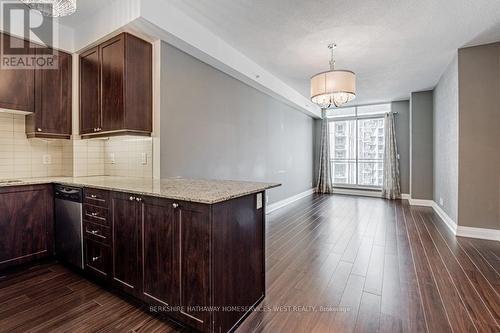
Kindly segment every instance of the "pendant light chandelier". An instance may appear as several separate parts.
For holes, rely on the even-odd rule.
[[[20,0],[24,3],[31,9],[40,11],[43,16],[54,17],[58,17],[67,16],[73,14],[76,10],[76,0]]]
[[[356,78],[354,72],[347,70],[335,70],[335,61],[333,55],[333,51],[337,45],[333,43],[328,45],[331,53],[330,66],[330,70],[316,74],[311,79],[311,101],[324,109],[329,108],[333,106],[338,107],[353,100],[356,95]]]

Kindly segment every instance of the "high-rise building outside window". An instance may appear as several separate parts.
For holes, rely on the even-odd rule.
[[[330,120],[330,152],[334,187],[381,188],[383,180],[384,133],[384,114],[391,111],[391,104],[377,104],[371,105],[329,110],[327,115]]]

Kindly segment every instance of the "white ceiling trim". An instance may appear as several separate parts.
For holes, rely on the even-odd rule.
[[[269,95],[314,118],[320,118],[321,110],[308,99],[274,75],[231,46],[219,37],[171,5],[161,0],[124,0],[122,1],[115,1],[104,7],[75,29],[75,51],[79,51],[121,30],[132,30],[140,34],[145,34],[155,39],[163,40],[206,63]]]

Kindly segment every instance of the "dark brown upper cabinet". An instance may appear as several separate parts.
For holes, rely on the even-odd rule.
[[[83,137],[116,135],[123,134],[150,135],[152,130],[152,44],[127,33],[123,33],[81,54],[80,59],[80,133]]]
[[[99,127],[101,122],[100,109],[100,100],[99,87],[100,83],[99,70],[99,48],[95,47],[85,52],[80,55],[80,134],[95,133]]]
[[[49,50],[55,53],[58,66],[54,69],[39,69],[35,70],[35,113],[26,116],[26,133],[28,138],[36,137],[49,138],[70,139],[72,133],[71,106],[72,100],[71,96],[72,92],[72,56],[64,52]]]
[[[54,54],[57,67],[49,69],[30,68],[24,69],[0,69],[0,108],[18,112],[26,113],[26,133],[29,138],[35,137],[50,138],[70,139],[72,131],[71,117],[72,79],[72,55],[48,48],[35,45],[27,41],[0,32],[0,40],[4,48],[10,45],[8,40],[24,47],[18,54],[31,54],[35,55]]]
[[[35,71],[32,67],[28,69],[0,69],[0,108],[25,112],[34,112],[35,102],[34,94],[35,90]],[[28,41],[25,41],[7,34],[0,34],[0,38],[2,49],[8,45],[10,45],[9,41],[18,45],[24,45],[23,54],[30,54],[32,50]]]

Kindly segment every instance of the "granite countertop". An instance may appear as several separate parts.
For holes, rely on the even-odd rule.
[[[144,178],[105,176],[96,176],[94,177],[54,177],[32,178],[25,178],[10,182],[0,181],[0,187],[56,183],[72,186],[88,187],[144,195],[208,204],[212,204],[277,187],[282,185],[277,183],[269,183],[223,180],[209,180],[195,179],[173,178],[160,179],[156,180]]]

